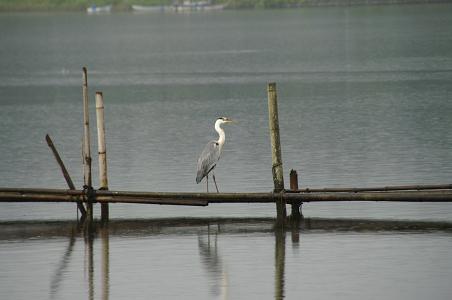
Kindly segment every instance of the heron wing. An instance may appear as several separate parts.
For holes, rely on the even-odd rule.
[[[197,167],[197,173],[196,182],[199,183],[215,166],[220,157],[220,148],[217,142],[213,140],[208,143],[205,147],[200,156],[198,160]]]

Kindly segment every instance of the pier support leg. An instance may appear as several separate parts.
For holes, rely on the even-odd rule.
[[[97,121],[98,143],[99,171],[99,176],[100,188],[98,189],[104,190],[108,190],[107,162],[106,153],[105,133],[104,110],[104,105],[103,96],[101,92],[96,92],[96,113]],[[108,203],[101,203],[101,222],[107,222],[109,218],[109,207]]]
[[[268,98],[268,102],[269,124],[271,145],[272,157],[272,171],[274,186],[274,193],[283,193],[284,189],[283,168],[282,163],[279,128],[278,111],[277,102],[276,83],[269,83],[267,88]],[[283,197],[277,197],[276,201],[277,219],[277,223],[283,222],[286,218],[286,203]]]
[[[84,188],[91,192],[92,188],[91,160],[90,147],[90,142],[89,119],[89,112],[88,89],[87,71],[86,67],[83,67],[83,83],[82,87],[83,97],[83,122],[84,126],[83,147],[83,155],[84,177]],[[87,201],[87,215],[88,221],[92,221],[93,217],[93,200],[89,192],[89,195]]]
[[[294,219],[300,219],[302,216],[301,207],[302,203],[298,201],[291,204],[291,218]],[[297,190],[299,189],[298,182],[298,176],[297,171],[292,169],[290,172],[290,189],[293,190]]]

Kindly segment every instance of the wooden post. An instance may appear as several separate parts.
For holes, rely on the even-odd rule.
[[[106,153],[105,133],[104,112],[104,107],[103,96],[101,92],[96,92],[96,111],[97,121],[98,143],[99,169],[99,174],[100,190],[108,190],[107,164]],[[101,221],[108,221],[109,215],[109,208],[108,203],[101,203]]]
[[[54,145],[52,140],[48,134],[46,136],[46,140],[48,145],[52,151],[59,165],[70,190],[74,190],[76,189],[74,184],[62,160],[57,150]],[[77,201],[77,206],[80,211],[82,219],[86,216],[86,211],[82,203],[83,202]]]
[[[278,110],[277,104],[276,83],[269,83],[267,91],[268,93],[268,101],[269,123],[272,157],[272,170],[274,185],[274,193],[284,193],[284,186],[283,171],[281,154],[280,137],[279,131]],[[285,205],[286,203],[283,197],[279,197],[276,201],[277,215],[277,220],[285,220],[286,216],[286,209]]]
[[[92,220],[93,216],[92,185],[91,162],[90,145],[89,117],[89,112],[88,89],[87,71],[86,67],[83,67],[83,114],[84,128],[83,151],[84,179],[84,188],[88,191],[87,212],[89,220]]]
[[[301,211],[300,213],[301,204],[303,204],[299,201],[294,201],[291,206],[291,214],[292,218],[296,219],[301,217]],[[296,171],[292,169],[290,172],[290,188],[293,192],[294,191],[299,189],[298,184],[298,178],[297,171]]]

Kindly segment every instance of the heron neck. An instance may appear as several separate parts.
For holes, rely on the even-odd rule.
[[[215,125],[215,129],[219,135],[218,143],[221,149],[225,142],[225,133],[223,129],[220,125],[220,122],[216,122]]]

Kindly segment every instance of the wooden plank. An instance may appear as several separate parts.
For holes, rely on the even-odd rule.
[[[24,193],[0,192],[0,202],[70,202],[87,201],[87,199],[81,196],[70,195],[66,194],[46,194]],[[173,205],[200,206],[204,206],[208,205],[208,201],[204,200],[190,199],[169,199],[147,198],[140,197],[136,198],[121,197],[101,196],[96,201],[100,203],[125,203],[148,204]]]
[[[97,197],[97,202],[102,203],[126,203],[133,204],[131,203],[140,204],[148,204],[169,205],[173,205],[194,206],[207,206],[209,202],[207,200],[187,199],[179,199],[157,198],[139,198],[117,197],[105,196]]]
[[[448,190],[439,190],[437,191],[405,191],[383,192],[361,192],[357,193],[353,192],[345,192],[337,193],[339,192],[317,193],[285,193],[287,203],[294,201],[311,202],[330,202],[345,201],[354,202],[373,201],[396,202],[452,202],[452,191]]]
[[[77,196],[64,194],[48,194],[28,193],[24,194],[7,192],[0,192],[0,202],[79,202],[79,201],[83,202],[85,200],[81,196]]]
[[[287,193],[304,193],[339,192],[354,192],[377,191],[403,191],[416,190],[414,191],[427,190],[452,189],[452,184],[440,184],[438,185],[412,185],[390,186],[375,187],[353,188],[346,187],[342,188],[316,188],[294,189],[286,190]]]
[[[366,201],[387,201],[410,202],[452,202],[452,190],[410,191],[378,192],[347,192],[337,193],[333,192],[325,193],[187,193],[165,192],[139,192],[117,191],[107,191],[99,190],[94,192],[97,202],[106,203],[112,202],[131,203],[167,204],[176,205],[205,205],[205,203],[270,203],[275,202],[281,197],[289,204],[299,201],[306,202]],[[0,202],[18,202],[22,201],[63,202],[87,201],[85,195],[86,191],[80,190],[12,188],[0,188]]]
[[[141,198],[169,199],[199,199],[208,200],[213,203],[225,201],[241,201],[245,202],[249,200],[251,201],[260,200],[264,200],[261,202],[274,202],[276,198],[280,194],[270,193],[208,193],[166,192],[141,192],[119,191],[104,191],[100,190],[95,192],[97,197],[104,196],[116,196],[120,197]]]

